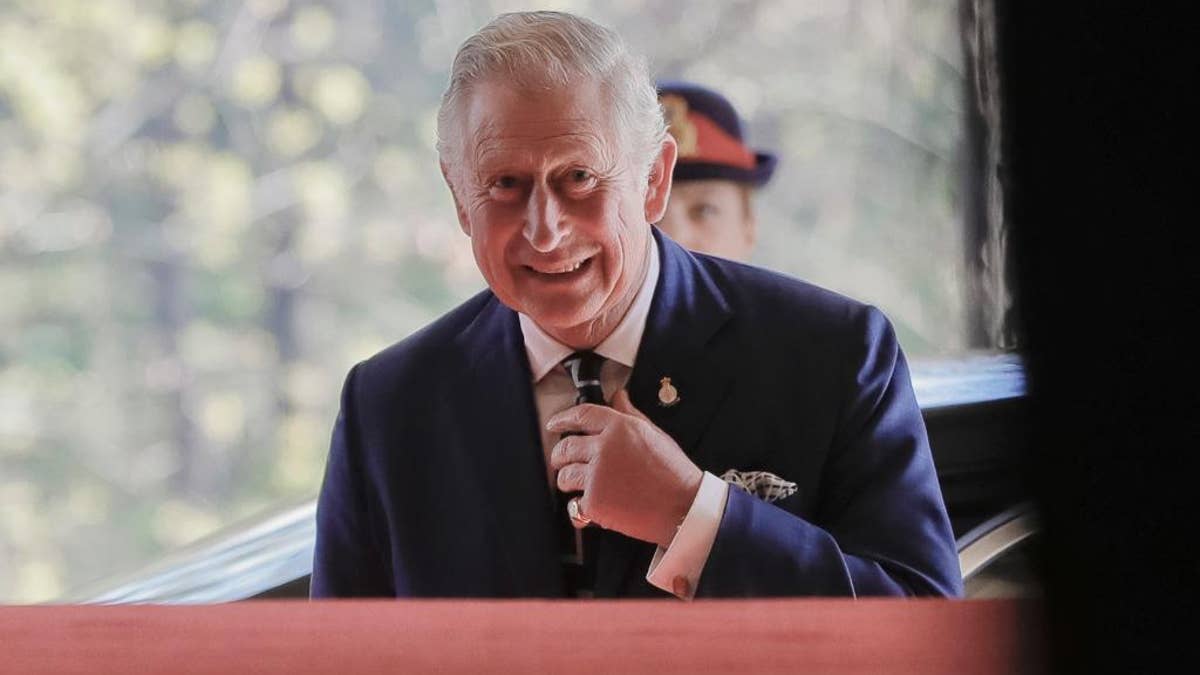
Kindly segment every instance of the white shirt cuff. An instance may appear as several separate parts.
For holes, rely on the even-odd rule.
[[[726,504],[729,487],[727,483],[709,472],[704,472],[701,485],[688,512],[667,549],[658,546],[645,578],[651,584],[684,600],[692,599],[716,537]]]

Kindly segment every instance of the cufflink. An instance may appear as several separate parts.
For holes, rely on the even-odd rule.
[[[690,583],[684,576],[676,576],[672,582],[672,591],[677,597],[686,598],[690,596]]]

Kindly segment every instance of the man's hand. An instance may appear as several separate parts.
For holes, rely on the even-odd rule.
[[[621,390],[612,399],[612,408],[584,403],[561,412],[548,419],[547,428],[550,432],[579,434],[562,438],[552,450],[550,461],[557,474],[557,488],[565,492],[582,491],[580,506],[583,514],[602,527],[621,532],[628,536],[667,547],[690,507],[701,484],[703,473],[685,454],[674,440],[633,407],[625,390]]]

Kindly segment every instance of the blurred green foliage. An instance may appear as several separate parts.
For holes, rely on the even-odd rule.
[[[483,286],[439,175],[433,144],[436,107],[456,45],[495,13],[528,6],[510,2],[332,0],[7,0],[0,4],[0,602],[36,602],[133,566],[279,501],[312,495],[318,487],[342,377],[350,365],[423,325]],[[724,90],[746,116],[753,145],[774,148],[783,158],[775,182],[759,197],[761,238],[757,261],[877,304],[890,314],[912,356],[957,352],[964,346],[959,160],[962,131],[963,79],[955,4],[933,0],[882,2],[751,0],[717,3],[576,0],[543,4],[588,15],[614,27],[649,58],[658,75],[697,80]]]

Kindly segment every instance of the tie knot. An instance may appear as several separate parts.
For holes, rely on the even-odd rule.
[[[572,354],[562,361],[563,365],[570,377],[577,391],[576,404],[589,403],[602,405],[605,403],[601,383],[601,369],[605,358],[591,351],[580,351]]]

